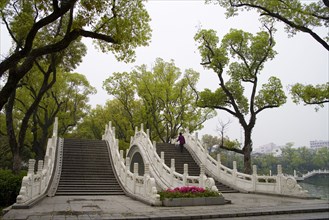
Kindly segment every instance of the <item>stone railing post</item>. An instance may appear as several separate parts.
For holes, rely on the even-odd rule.
[[[218,176],[220,179],[221,175],[221,158],[219,152],[217,155],[217,170]]]
[[[125,172],[124,181],[127,187],[128,182],[127,184],[128,173],[130,170],[130,157],[126,157],[126,164],[125,168],[126,168]]]
[[[254,165],[252,167],[253,170],[251,171],[253,171],[252,176],[252,178],[253,190],[256,191],[257,179],[257,167],[258,166]]]
[[[148,178],[149,180],[150,174],[150,169],[149,165],[150,167],[149,163],[145,163],[144,170],[144,185],[143,183],[144,189],[144,195],[147,195],[151,190],[146,187],[153,187],[151,186],[147,186],[147,183],[146,185]]]
[[[164,153],[165,152],[161,151],[160,156],[161,160],[161,164],[162,164],[166,163],[165,162],[164,157]],[[160,170],[160,175],[162,175],[164,171],[164,167],[161,165]]]
[[[29,159],[28,174],[27,174],[30,178],[30,183],[28,185],[27,194],[29,199],[32,199],[33,198],[34,180],[34,174],[35,164],[35,160],[33,159]]]
[[[207,159],[208,151],[206,145],[204,147],[203,159],[203,163],[206,167],[207,163]]]
[[[237,165],[236,161],[233,161],[233,165],[232,180],[234,185],[236,185],[237,173]]]
[[[134,163],[133,171],[134,169],[133,178],[133,192],[135,195],[136,191],[136,179],[138,175],[138,163]]]
[[[199,187],[200,187],[204,188],[205,184],[205,168],[204,164],[201,164],[200,167],[200,175],[199,179],[200,177],[199,183]]]
[[[173,185],[175,177],[174,178],[175,166],[175,159],[171,159],[170,175],[170,184]]]
[[[39,195],[42,191],[43,189],[43,180],[44,182],[42,173],[43,167],[43,160],[39,160],[38,163],[38,167],[37,174],[39,178],[39,182],[38,193]]]
[[[187,181],[188,171],[188,164],[184,164],[184,168],[183,179],[183,185],[186,186],[188,185]]]
[[[53,137],[57,137],[58,135],[58,117],[55,117],[55,119],[53,127]]]
[[[281,180],[283,176],[282,169],[282,167],[279,163],[277,166],[277,177],[276,181],[277,187],[276,186],[277,190],[277,193],[281,194],[282,190]]]

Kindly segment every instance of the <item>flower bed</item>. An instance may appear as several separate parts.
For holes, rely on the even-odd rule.
[[[160,199],[162,202],[164,206],[187,206],[208,205],[220,205],[225,204],[225,200],[221,193],[207,189],[201,188],[202,187],[189,186],[185,186],[183,187],[177,187],[173,189],[168,189],[159,193],[160,195]]]

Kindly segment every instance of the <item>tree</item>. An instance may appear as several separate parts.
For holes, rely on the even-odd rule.
[[[258,88],[260,74],[266,61],[273,59],[276,53],[273,49],[275,43],[272,34],[272,28],[267,28],[268,32],[262,31],[253,36],[252,34],[239,30],[232,29],[222,40],[221,45],[217,46],[219,40],[214,30],[199,30],[194,39],[198,42],[203,66],[208,69],[212,69],[217,74],[219,81],[219,88],[213,92],[207,88],[200,93],[200,99],[198,105],[204,108],[217,109],[228,113],[237,119],[244,130],[244,141],[242,149],[233,150],[244,155],[244,169],[245,173],[251,173],[252,132],[256,122],[257,115],[264,110],[279,107],[286,102],[286,97],[282,89],[281,81],[275,77],[270,77],[267,83],[262,85],[261,89]],[[233,59],[230,63],[229,53]],[[224,73],[229,63],[229,69]],[[249,98],[244,94],[249,93]],[[245,91],[247,87],[250,91]]]
[[[294,103],[299,104],[301,101],[304,102],[304,105],[315,105],[315,111],[319,110],[320,107],[324,107],[324,103],[328,103],[329,101],[329,82],[325,83],[327,84],[317,85],[305,85],[298,83],[292,86],[290,90],[291,96],[292,94],[292,99]]]
[[[74,42],[83,37],[91,38],[95,40],[95,44],[104,52],[113,52],[118,60],[123,60],[127,62],[132,61],[134,57],[134,49],[139,46],[144,46],[148,44],[151,30],[148,23],[150,19],[141,0],[132,1],[126,0],[115,1],[111,0],[107,0],[85,1],[81,0],[61,1],[56,0],[50,1],[17,1],[11,0],[0,2],[0,11],[1,17],[14,44],[10,53],[0,64],[0,79],[5,82],[0,91],[0,111],[16,89],[20,80],[30,71],[36,61],[43,56],[61,52]]]
[[[203,146],[207,149],[210,154],[211,152],[212,151],[214,146],[219,146],[219,143],[221,143],[221,139],[217,136],[213,136],[208,134],[204,134],[206,135],[203,135],[201,141],[202,139]]]
[[[105,127],[110,120],[115,128],[116,137],[119,139],[119,145],[120,149],[124,150],[129,148],[130,144],[130,138],[134,135],[135,129],[132,125],[132,123],[136,123],[137,126],[138,121],[143,122],[139,118],[139,112],[142,112],[142,103],[138,100],[132,100],[129,103],[129,109],[133,114],[133,120],[132,122],[130,116],[127,111],[127,110],[120,100],[116,99],[111,99],[113,100],[108,100],[104,106],[98,105],[93,109],[83,118],[83,122],[77,126],[79,127],[72,133],[72,137],[95,139],[101,139],[104,133]]]
[[[227,9],[226,15],[229,17],[237,15],[239,10],[255,10],[263,17],[262,22],[267,23],[271,20],[283,22],[286,26],[285,29],[291,37],[300,31],[308,34],[325,48],[329,51],[329,37],[327,36],[321,37],[320,33],[316,33],[316,27],[329,27],[329,16],[328,1],[326,0],[314,2],[307,2],[303,3],[299,0],[276,0],[272,1],[264,0],[207,0],[207,2],[218,2],[219,4]]]
[[[85,115],[84,110],[89,108],[88,101],[88,95],[95,92],[83,75],[62,72],[58,75],[56,84],[45,89],[44,86],[54,82],[54,78],[50,79],[44,76],[37,71],[30,71],[22,81],[22,86],[17,89],[10,98],[8,103],[5,105],[6,129],[6,133],[13,158],[13,163],[12,168],[15,173],[19,172],[21,168],[22,155],[25,149],[33,150],[36,155],[36,159],[43,159],[44,155],[44,151],[49,137],[51,133],[51,128],[55,118],[59,114],[62,120],[59,126],[59,130],[62,136],[73,128],[81,119]]]
[[[115,73],[104,82],[104,86],[108,93],[120,101],[124,108],[127,117],[131,125],[140,125],[135,122],[143,122],[150,131],[151,140],[167,142],[176,137],[180,129],[188,129],[192,132],[202,128],[203,122],[214,116],[214,111],[206,109],[201,109],[196,106],[197,94],[194,88],[199,78],[199,74],[191,69],[186,70],[183,78],[181,71],[175,65],[173,61],[167,63],[158,57],[151,71],[147,70],[147,65],[142,65],[137,67],[130,73]],[[131,105],[137,104],[131,100],[138,100],[142,108],[135,112]],[[134,119],[137,115],[138,120]]]
[[[226,15],[229,17],[237,15],[239,10],[254,10],[260,14],[262,23],[267,24],[276,21],[283,22],[285,25],[285,29],[289,36],[293,36],[298,32],[302,32],[308,34],[316,41],[322,45],[325,49],[329,51],[329,37],[328,32],[322,37],[320,32],[317,32],[319,27],[325,27],[329,28],[329,1],[325,0],[314,2],[295,0],[274,0],[270,1],[266,0],[206,0],[206,2],[216,2],[227,9]],[[294,101],[297,105],[301,100],[308,105],[316,105],[316,110],[323,106],[323,103],[329,103],[329,88],[328,83],[314,86],[310,85],[303,85],[298,83],[290,88],[292,88],[290,92],[293,96]]]

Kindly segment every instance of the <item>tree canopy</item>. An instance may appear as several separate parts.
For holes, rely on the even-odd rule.
[[[214,116],[214,111],[207,109],[201,109],[196,106],[196,102],[198,97],[195,88],[200,74],[191,69],[187,69],[183,75],[179,68],[175,66],[174,61],[166,62],[158,57],[152,69],[150,71],[145,64],[137,67],[130,73],[125,72],[121,73],[115,73],[104,82],[104,87],[110,95],[112,95],[122,104],[125,115],[132,127],[141,125],[135,123],[145,123],[145,127],[149,129],[152,140],[160,140],[163,142],[168,142],[178,134],[179,130],[184,129],[188,129],[192,132],[202,128],[204,122],[208,119]],[[135,107],[140,104],[140,108]]]
[[[316,2],[311,2],[296,0],[274,0],[270,1],[266,0],[206,0],[207,3],[216,2],[227,9],[226,15],[229,17],[237,15],[239,10],[255,10],[262,17],[261,21],[266,24],[272,20],[283,22],[286,26],[285,29],[290,37],[300,31],[308,34],[315,40],[322,45],[325,49],[329,51],[329,36],[327,31],[326,36],[321,36],[321,33],[315,28],[320,27],[329,27],[329,9],[327,0],[319,0]]]
[[[248,10],[246,11],[254,10],[260,15],[262,23],[266,25],[275,21],[282,22],[285,26],[285,30],[289,36],[293,36],[298,32],[302,32],[307,34],[329,51],[329,0],[319,0],[315,2],[302,1],[298,0],[274,0],[270,1],[266,0],[206,0],[207,3],[217,3],[227,9],[226,13],[227,17],[237,16],[240,11]],[[303,101],[305,105],[315,105],[317,110],[325,105],[322,104],[329,102],[329,88],[328,83],[317,85],[305,85],[298,83],[292,86],[290,92],[293,97],[293,101],[297,104]],[[324,27],[328,30],[323,33],[320,28]]]
[[[218,45],[219,41],[214,30],[201,30],[196,33],[195,39],[198,43],[203,66],[214,71],[217,75],[219,80],[219,88],[214,91],[206,89],[200,93],[199,106],[204,108],[217,109],[228,113],[237,119],[244,130],[244,141],[242,149],[234,149],[234,151],[244,155],[245,170],[246,174],[251,172],[251,163],[250,156],[252,149],[252,131],[256,123],[257,115],[266,109],[276,108],[282,106],[286,101],[286,97],[283,91],[281,83],[279,79],[273,76],[269,78],[267,83],[263,84],[261,88],[258,88],[259,84],[259,76],[264,67],[265,62],[273,59],[276,53],[273,48],[275,44],[272,34],[272,29],[268,27],[268,31],[261,31],[254,35],[250,33],[239,30],[233,29],[222,38],[221,45]]]
[[[69,45],[83,37],[92,38],[96,46],[103,52],[113,52],[118,60],[129,62],[134,59],[134,49],[139,46],[147,46],[150,39],[151,30],[149,24],[150,19],[148,14],[144,7],[142,0],[138,0],[134,1],[126,0],[115,1],[111,0],[106,0],[86,1],[82,0],[60,1],[56,0],[48,1],[18,1],[11,0],[7,1],[1,1],[0,8],[0,12],[2,21],[5,25],[13,43],[12,49],[5,59],[0,62],[0,79],[4,81],[4,85],[0,87],[0,111],[10,96],[16,89],[19,82],[40,58],[64,51]]]

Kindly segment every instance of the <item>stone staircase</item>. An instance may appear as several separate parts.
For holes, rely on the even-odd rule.
[[[62,167],[61,175],[56,195],[124,195],[124,192],[117,180],[114,173],[108,152],[107,146],[105,141],[97,140],[69,139],[64,139]]]
[[[157,143],[156,148],[156,150],[159,156],[161,156],[161,151],[165,152],[164,153],[164,156],[165,164],[170,167],[171,165],[171,159],[175,159],[175,171],[179,173],[183,173],[184,171],[184,164],[188,164],[188,174],[191,176],[199,176],[200,174],[200,168],[198,164],[197,164],[189,152],[184,148],[183,153],[180,152],[180,150],[179,146],[175,146],[174,144],[164,143]],[[215,180],[215,183],[219,191],[223,193],[229,193],[238,192],[238,191],[234,189]]]

